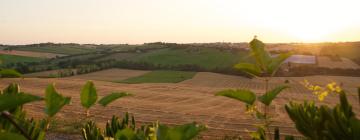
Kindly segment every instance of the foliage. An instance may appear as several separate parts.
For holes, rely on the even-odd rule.
[[[267,106],[269,106],[271,104],[272,100],[274,100],[278,94],[282,91],[287,88],[291,88],[289,86],[283,85],[282,86],[278,86],[271,90],[266,92],[265,94],[259,97],[258,96],[258,100]]]
[[[289,116],[294,122],[298,131],[306,137],[310,139],[317,140],[331,139],[336,140],[354,140],[360,138],[360,121],[352,110],[352,106],[348,103],[345,92],[341,91],[339,94],[340,98],[340,104],[337,104],[335,107],[331,108],[325,105],[317,106],[312,102],[309,103],[305,101],[303,104],[300,104],[291,102],[285,106],[287,112]]]
[[[93,106],[96,102],[98,98],[96,87],[92,81],[87,81],[82,90],[80,94],[81,103],[84,108],[86,108],[86,116],[88,117],[90,114],[89,110],[91,106]],[[118,99],[122,97],[129,96],[130,94],[123,92],[119,93],[113,93],[107,96],[105,96],[101,99],[97,102],[103,106],[105,106]]]
[[[283,85],[278,86],[273,89],[268,90],[268,83],[277,71],[282,63],[292,54],[290,53],[279,54],[273,57],[265,48],[265,44],[256,38],[255,38],[249,43],[250,47],[250,54],[255,61],[255,63],[244,63],[242,62],[235,65],[234,68],[235,68],[252,76],[259,77],[265,81],[265,93],[260,96],[256,97],[256,93],[249,90],[240,89],[242,90],[229,90],[221,91],[216,94],[217,95],[223,96],[235,99],[246,103],[247,114],[248,112],[257,119],[261,120],[261,124],[257,126],[257,131],[249,133],[253,139],[260,140],[264,140],[271,139],[269,127],[272,124],[271,117],[267,112],[268,108],[271,104],[272,100],[274,100],[278,94],[280,94],[284,89],[289,88],[289,86]],[[264,111],[259,111],[255,103],[256,99],[264,105]]]
[[[14,134],[20,135],[17,133],[26,133],[27,137],[36,140],[40,140],[44,139],[45,135],[44,126],[44,120],[39,121],[32,119],[27,119],[25,111],[23,109],[22,104],[16,104],[24,100],[28,101],[25,103],[42,100],[42,98],[34,95],[26,94],[20,91],[19,85],[13,83],[3,90],[1,96],[3,97],[4,95],[9,98],[1,98],[0,101],[3,104],[0,104],[0,108],[6,108],[7,112],[2,110],[0,120],[0,130],[5,131],[1,134],[0,139],[21,139]],[[16,127],[22,127],[22,132]],[[15,127],[14,123],[19,126]],[[16,100],[13,99],[16,98]]]
[[[270,53],[265,50],[265,44],[259,40],[255,38],[250,43],[251,55],[255,60],[256,64],[248,63],[240,63],[234,66],[236,68],[241,71],[243,71],[251,75],[258,76],[273,76],[280,66],[286,59],[292,55],[291,53],[279,54],[275,56],[274,57],[270,55]]]
[[[82,106],[86,108],[87,109],[88,109],[96,103],[97,98],[98,98],[96,89],[93,82],[91,81],[87,81],[83,88],[82,89],[80,97],[81,98],[81,102]]]
[[[15,70],[11,69],[0,69],[0,77],[3,78],[17,78],[22,76],[20,73]]]
[[[0,96],[0,111],[11,110],[23,105],[24,104],[31,102],[42,100],[42,98],[38,96],[33,95],[20,92],[19,87],[17,84],[10,84],[7,88],[3,90]]]
[[[8,132],[0,132],[0,139],[3,140],[27,140],[24,136],[20,135],[20,134]]]
[[[190,79],[197,73],[194,72],[176,71],[153,71],[137,77],[133,77],[119,82],[126,83],[134,84],[137,83],[177,83],[185,80]]]
[[[116,133],[120,130],[127,128],[128,128],[134,131],[136,127],[135,125],[136,123],[134,117],[135,116],[131,116],[131,120],[130,121],[129,115],[126,111],[124,118],[123,116],[122,122],[118,117],[114,116],[112,118],[110,122],[109,120],[106,124],[106,127],[104,133],[106,137],[115,137]]]
[[[71,98],[69,97],[65,97],[57,92],[54,84],[49,84],[51,85],[48,85],[45,91],[45,113],[50,117],[54,116],[63,106],[70,103]]]
[[[113,93],[112,93],[104,97],[98,101],[98,103],[105,107],[106,106],[112,102],[113,101],[119,98],[127,96],[128,96],[132,95],[126,92],[115,92]]]
[[[82,135],[84,140],[104,140],[104,137],[101,132],[100,128],[97,127],[95,123],[96,122],[90,121],[89,122],[88,121],[84,127],[83,127],[82,131]]]
[[[165,125],[159,124],[157,128],[157,139],[160,140],[190,140],[194,138],[202,131],[206,129],[206,127],[202,125],[199,125],[195,123],[188,123],[190,124],[186,124],[174,127],[169,127]]]
[[[227,90],[221,91],[216,94],[218,96],[223,96],[235,99],[246,103],[250,105],[253,105],[256,99],[256,94],[253,92],[249,90],[244,90],[240,89],[234,90],[231,89]]]
[[[132,115],[131,120],[127,112],[124,117],[121,121],[118,117],[113,116],[111,120],[107,122],[106,127],[104,131],[97,127],[94,122],[88,122],[82,130],[82,135],[85,140],[94,140],[90,138],[99,139],[113,138],[116,140],[189,140],[195,138],[198,134],[207,128],[203,125],[199,125],[195,123],[191,123],[173,127],[171,127],[158,123],[154,123],[151,125],[146,125],[139,128],[135,127],[135,120]]]

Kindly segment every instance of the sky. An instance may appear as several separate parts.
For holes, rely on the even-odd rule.
[[[360,41],[360,0],[354,0],[0,0],[0,44],[25,44],[49,42],[60,43],[78,43],[115,44],[119,43],[138,44],[149,42],[199,43],[214,42],[249,42],[256,34],[259,39],[269,43],[286,42],[328,42],[351,41]]]

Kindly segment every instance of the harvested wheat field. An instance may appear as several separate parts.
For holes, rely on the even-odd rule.
[[[138,70],[134,70],[122,69],[121,69],[114,68],[110,69],[94,72],[86,74],[77,75],[70,78],[81,79],[92,80],[107,81],[116,82],[120,81],[133,77],[139,76],[149,72],[151,71]]]
[[[117,100],[105,108],[98,105],[91,109],[92,118],[99,122],[101,126],[114,115],[122,116],[124,112],[128,111],[135,116],[138,124],[145,124],[159,120],[162,123],[173,125],[188,123],[194,121],[208,125],[208,130],[200,134],[203,139],[218,139],[228,135],[237,135],[248,136],[247,130],[254,130],[254,125],[257,121],[253,119],[247,114],[244,113],[245,108],[244,104],[238,101],[224,97],[214,96],[216,92],[222,90],[227,87],[251,88],[258,92],[262,91],[264,87],[259,81],[232,77],[231,81],[225,81],[228,77],[221,79],[213,80],[213,82],[232,84],[228,86],[214,85],[214,83],[205,83],[195,82],[200,76],[209,77],[206,81],[211,80],[211,76],[216,77],[217,74],[205,73],[200,73],[192,80],[184,81],[183,83],[169,84],[125,84],[99,81],[95,81],[99,96],[104,96],[114,91],[126,91],[132,93],[134,96],[127,97]],[[79,98],[80,91],[86,80],[82,79],[69,78],[63,79],[50,79],[26,78],[24,79],[5,79],[1,80],[0,87],[3,88],[12,82],[19,83],[22,91],[38,95],[44,96],[44,91],[46,86],[51,83],[55,83],[59,92],[66,96],[72,96],[72,104],[64,107],[56,116],[55,118],[74,121],[85,117],[84,110],[81,106]],[[275,121],[274,126],[279,126],[282,134],[298,134],[293,123],[289,119],[284,109],[284,104],[288,103],[290,99],[294,101],[313,100],[317,98],[310,93],[302,90],[297,90],[301,86],[293,83],[295,89],[289,89],[279,95],[273,102],[272,110]],[[42,112],[44,108],[43,102],[29,104],[25,107],[29,115],[38,118],[45,116]],[[357,102],[358,98],[353,94],[348,96],[350,102],[355,105],[353,107],[356,113],[360,114],[360,109]],[[333,105],[338,102],[337,96],[328,96],[321,104],[329,104]],[[281,82],[280,78],[273,82]],[[353,81],[359,83],[359,79]],[[233,84],[231,83],[241,83],[239,84]]]
[[[4,50],[0,50],[0,54],[14,55],[23,56],[33,57],[48,58],[54,58],[56,57],[67,56],[63,54],[47,53],[43,52],[39,52],[23,51],[12,50],[10,51]]]
[[[359,65],[355,63],[351,60],[347,58],[341,58],[341,61],[333,61],[328,57],[319,57],[317,58],[318,62],[318,66],[321,67],[327,68],[331,68],[335,69],[333,68],[346,69],[360,69],[360,66]]]
[[[198,72],[192,79],[186,80],[180,83],[185,84],[198,86],[209,87],[219,87],[234,88],[251,89],[260,90],[265,89],[265,85],[263,80],[256,78],[251,79],[239,76],[219,74],[215,73],[207,72]],[[360,87],[360,77],[356,77],[334,76],[308,76],[304,77],[273,77],[269,85],[271,89],[272,88],[280,84],[284,84],[287,79],[289,82],[288,84],[293,88],[289,89],[291,92],[300,93],[305,93],[309,91],[303,87],[304,80],[308,80],[311,83],[318,85],[325,85],[331,82],[335,82],[342,85],[343,88],[350,92],[355,93],[357,92],[357,87]]]

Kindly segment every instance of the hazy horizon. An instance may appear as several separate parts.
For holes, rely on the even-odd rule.
[[[234,0],[223,1],[219,0],[156,0],[152,1],[142,0],[109,0],[105,1],[87,0],[55,0],[51,1],[41,0],[1,0],[0,5],[0,44],[32,44],[49,42],[60,43],[101,44],[138,44],[154,42],[193,43],[231,42],[235,43],[248,42],[256,35],[265,42],[272,43],[349,42],[360,41],[360,17],[355,15],[360,12],[357,7],[360,3],[355,0],[256,0],[252,1]]]

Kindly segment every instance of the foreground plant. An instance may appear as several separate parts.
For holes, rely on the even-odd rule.
[[[194,138],[199,135],[203,131],[207,129],[204,125],[200,125],[195,123],[191,123],[173,127],[171,127],[161,124],[158,122],[154,123],[151,125],[145,125],[138,128],[135,125],[135,120],[133,116],[129,117],[129,113],[125,113],[124,119],[120,119],[117,117],[113,116],[111,120],[107,122],[105,130],[103,131],[96,126],[95,122],[90,121],[83,127],[82,131],[82,135],[85,140],[104,140],[108,139],[121,140],[190,140]]]
[[[336,107],[331,108],[325,105],[318,106],[317,107],[313,101],[305,101],[302,104],[291,102],[285,106],[287,112],[289,116],[293,121],[298,131],[302,134],[309,139],[316,140],[356,140],[360,138],[360,120],[356,116],[356,114],[352,111],[352,107],[349,103],[346,96],[346,92],[343,90],[339,90],[341,91],[337,91],[339,97],[340,103],[335,106]],[[357,93],[360,94],[360,91]]]
[[[87,81],[85,85],[84,85],[80,94],[81,104],[85,109],[86,111],[86,116],[89,117],[90,115],[90,107],[92,107],[96,102],[98,98],[96,87],[92,81]],[[131,94],[124,92],[114,92],[104,97],[98,101],[99,104],[105,107],[106,106],[117,99],[122,98],[120,97],[130,96]]]
[[[8,139],[25,140],[40,140],[44,139],[45,135],[44,126],[45,128],[45,120],[38,121],[33,119],[26,118],[26,114],[23,109],[23,105],[31,102],[44,100],[41,97],[21,92],[20,87],[16,84],[10,84],[8,87],[1,91],[0,98],[0,106],[1,110],[0,115],[0,139],[4,140]]]
[[[287,58],[291,56],[291,53],[280,54],[274,57],[271,56],[265,49],[265,44],[259,40],[255,38],[250,43],[250,48],[251,56],[254,58],[255,62],[254,64],[248,63],[240,63],[235,65],[234,68],[251,75],[264,81],[265,85],[265,90],[263,94],[258,97],[255,92],[245,89],[232,89],[221,91],[216,94],[218,96],[223,96],[238,100],[246,104],[246,111],[258,120],[260,120],[261,124],[257,126],[258,130],[250,134],[252,138],[257,140],[272,139],[269,127],[272,123],[271,118],[268,111],[270,105],[273,99],[275,99],[277,95],[281,93],[285,89],[290,87],[286,85],[282,85],[278,86],[273,89],[269,90],[269,82],[281,65]],[[263,110],[259,110],[256,105],[256,101],[258,101],[264,105]],[[264,132],[267,131],[267,133]]]
[[[46,127],[48,130],[50,126],[50,122],[53,116],[60,111],[62,107],[70,103],[71,99],[71,97],[65,97],[56,91],[55,85],[53,84],[49,84],[51,85],[48,85],[45,91],[45,109],[44,111],[47,115],[47,127]]]

